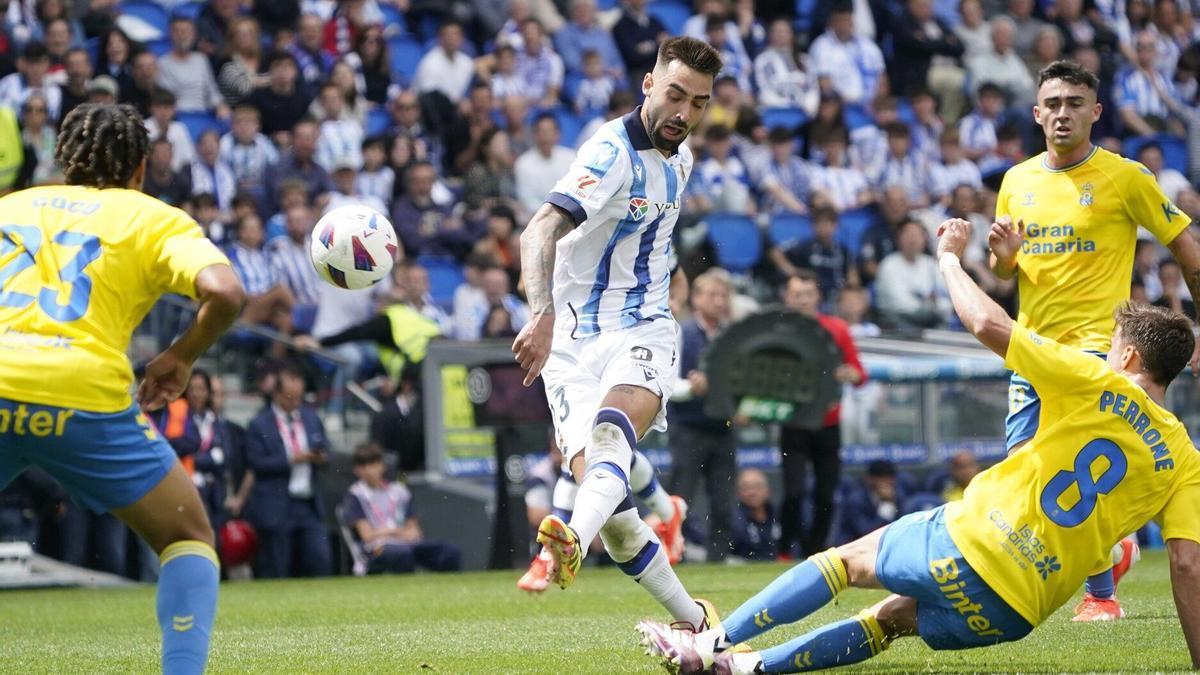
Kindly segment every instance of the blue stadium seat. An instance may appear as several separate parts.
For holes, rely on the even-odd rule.
[[[210,113],[204,112],[180,112],[176,114],[176,120],[183,124],[187,129],[193,141],[197,141],[203,133],[210,129],[214,129],[220,134],[225,133],[228,129],[227,125]]]
[[[796,0],[795,5],[795,20],[793,26],[797,35],[804,35],[809,33],[812,27],[812,23],[817,5],[817,0]]]
[[[440,27],[441,20],[437,15],[430,13],[426,13],[420,17],[417,28],[419,35],[422,39],[428,39],[435,38]]]
[[[864,233],[876,222],[876,215],[874,211],[868,208],[862,208],[843,212],[839,217],[837,237],[840,242],[850,250],[851,254],[856,254],[860,248]]]
[[[171,50],[171,43],[168,37],[147,42],[145,48],[157,57],[161,57]]]
[[[741,273],[750,269],[760,260],[762,251],[762,241],[757,227],[752,219],[744,215],[728,213],[713,213],[704,219],[708,226],[708,238],[714,249],[717,264],[732,273]]]
[[[858,104],[845,104],[843,111],[843,118],[849,130],[853,131],[859,128],[870,125],[874,123],[873,114],[863,106]]]
[[[168,33],[170,16],[164,8],[158,4],[149,0],[126,0],[120,4],[120,15],[125,16],[132,16],[144,21],[147,25],[159,31],[164,38]]]
[[[100,39],[97,37],[93,38],[88,38],[85,42],[85,50],[88,52],[89,58],[92,64],[97,63],[100,50]]]
[[[811,239],[813,235],[811,219],[806,215],[790,213],[782,213],[774,216],[769,226],[768,235],[770,240],[773,245],[782,249],[786,249],[806,240]]]
[[[658,19],[664,26],[670,35],[682,35],[686,20],[692,15],[691,9],[686,5],[668,0],[657,0],[649,5],[646,10],[650,15]]]
[[[388,40],[388,44],[392,76],[398,77],[405,86],[410,85],[412,81],[419,63],[425,52],[421,44],[411,37],[405,36],[397,36]]]
[[[365,128],[365,135],[369,137],[383,134],[391,124],[391,117],[389,113],[385,108],[377,107],[369,110],[367,116]]]
[[[428,271],[430,283],[430,293],[435,303],[448,311],[452,309],[453,299],[455,290],[465,281],[465,277],[460,266],[453,258],[436,256],[419,256],[416,261]]]
[[[768,130],[781,127],[793,130],[804,124],[807,120],[807,115],[801,108],[775,107],[761,109],[760,114],[763,125]]]
[[[383,2],[377,3],[383,17],[383,25],[388,34],[401,34],[407,32],[405,18],[402,11],[394,5]]]
[[[195,21],[204,7],[205,2],[196,1],[194,2],[189,2],[178,5],[171,11],[171,16],[179,16]]]
[[[1184,139],[1165,133],[1160,133],[1152,136],[1132,136],[1125,139],[1122,145],[1122,154],[1127,158],[1137,160],[1137,154],[1144,145],[1152,142],[1158,144],[1162,151],[1164,160],[1164,167],[1173,169],[1187,176],[1188,168],[1188,158],[1187,145]]]
[[[560,139],[559,144],[572,148],[584,125],[568,106],[557,106],[553,108],[534,111],[533,116],[546,112],[552,113],[558,123],[560,130]]]

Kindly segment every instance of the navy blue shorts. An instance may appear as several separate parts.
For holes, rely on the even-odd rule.
[[[946,530],[943,507],[906,515],[888,526],[880,540],[876,566],[876,575],[881,584],[891,592],[917,600],[918,633],[930,648],[942,650],[980,647],[1022,639],[1034,627],[1007,604],[980,578],[963,557]]]
[[[99,513],[131,505],[143,497],[163,479],[177,461],[174,451],[135,405],[118,413],[99,413],[27,403],[0,398],[0,490],[32,465],[41,468],[53,477],[81,504]]]

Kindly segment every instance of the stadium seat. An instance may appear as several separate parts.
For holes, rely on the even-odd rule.
[[[812,23],[817,5],[817,0],[796,0],[795,5],[795,20],[793,26],[794,30],[797,35],[807,35],[810,31],[812,27]]]
[[[868,208],[862,208],[847,211],[840,214],[837,235],[838,240],[854,255],[860,249],[862,240],[865,233],[874,223],[876,219],[876,215],[874,211]]]
[[[176,120],[183,124],[194,142],[207,130],[213,129],[222,134],[226,132],[228,128],[226,124],[211,114],[206,112],[181,112],[176,114]]]
[[[171,41],[167,38],[160,39],[151,41],[146,44],[146,49],[157,57],[161,57],[171,50]]]
[[[717,264],[731,273],[744,273],[760,261],[762,250],[762,241],[757,227],[752,219],[744,215],[728,213],[713,213],[703,219],[708,224],[708,238],[714,250]]]
[[[133,17],[145,23],[147,27],[157,31],[160,37],[165,37],[168,33],[170,15],[163,7],[156,3],[148,0],[127,0],[120,5],[120,16]]]
[[[1122,145],[1122,154],[1127,158],[1137,160],[1137,154],[1144,145],[1152,142],[1158,144],[1163,153],[1164,167],[1173,169],[1187,176],[1188,168],[1188,158],[1187,145],[1184,139],[1165,133],[1161,133],[1151,136],[1132,136],[1125,139]]]
[[[399,78],[402,84],[406,86],[411,84],[419,63],[425,52],[420,43],[408,36],[396,36],[388,40],[391,69],[393,76]]]
[[[417,258],[417,262],[427,269],[430,282],[430,294],[437,304],[448,311],[452,309],[453,299],[456,289],[465,281],[465,277],[460,266],[453,258],[434,256],[422,256]]]
[[[88,53],[91,63],[93,64],[97,63],[100,50],[100,40],[97,36],[96,38],[88,38],[85,42],[85,49]]]
[[[567,106],[557,106],[553,108],[548,108],[531,111],[529,119],[530,123],[538,116],[545,113],[549,113],[553,115],[558,123],[560,130],[560,139],[559,144],[569,147],[574,147],[574,143],[583,127],[581,120]]]
[[[676,35],[683,35],[684,24],[691,15],[691,9],[686,5],[677,3],[670,0],[659,0],[650,4],[646,10],[648,14],[658,19],[664,26],[669,34]]]
[[[368,111],[365,128],[365,136],[370,137],[383,134],[391,124],[391,116],[386,109],[376,107]]]
[[[172,9],[171,16],[179,16],[195,21],[204,7],[204,2],[195,1],[197,2],[188,2],[178,5]]]
[[[858,104],[846,104],[843,110],[843,118],[847,127],[851,131],[873,124],[873,114],[863,106]]]
[[[383,17],[383,26],[389,35],[398,35],[407,32],[406,27],[406,21],[402,11],[394,5],[383,2],[379,2],[377,5]]]
[[[430,13],[426,13],[419,18],[417,30],[421,39],[428,39],[435,38],[440,27],[441,20],[437,15]]]
[[[615,9],[619,6],[618,0],[597,0],[597,9],[600,11],[607,11]]]
[[[806,215],[790,213],[782,213],[774,216],[769,226],[768,233],[769,239],[774,246],[785,249],[812,238],[812,226],[811,219]]]
[[[763,126],[769,130],[779,127],[785,128],[793,131],[807,121],[807,115],[801,108],[775,107],[761,109],[760,114]]]

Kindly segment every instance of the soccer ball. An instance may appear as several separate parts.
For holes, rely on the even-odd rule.
[[[311,237],[310,256],[317,273],[328,283],[344,289],[361,289],[375,284],[390,273],[398,250],[397,240],[393,227],[385,216],[368,207],[360,205],[345,205],[329,211],[316,224]]]

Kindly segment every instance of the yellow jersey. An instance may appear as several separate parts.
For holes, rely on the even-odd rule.
[[[44,186],[13,193],[0,199],[0,358],[0,396],[21,401],[103,413],[120,411],[130,407],[133,373],[126,353],[132,333],[162,293],[174,293],[195,297],[195,278],[203,268],[216,264],[229,264],[227,258],[206,238],[198,225],[185,213],[138,191],[77,186]]]
[[[1166,245],[1189,226],[1190,218],[1177,209],[1160,189],[1152,173],[1141,164],[1095,146],[1089,157],[1070,167],[1056,170],[1044,166],[1045,152],[1014,167],[1005,174],[997,199],[996,215],[1025,221],[1025,240],[1017,257],[1019,320],[1043,336],[1079,349],[1107,352],[1114,327],[1112,311],[1129,298],[1137,229],[1140,224]]]
[[[1183,426],[1172,413],[1155,403],[1146,392],[1125,376],[1112,371],[1102,359],[1036,334],[1025,325],[1016,324],[1007,350],[1006,365],[1025,375],[1042,396],[1042,422],[1034,438],[1009,458],[976,476],[966,489],[963,500],[945,505],[948,532],[964,557],[994,591],[1034,626],[1071,598],[1088,575],[1111,561],[1111,546],[1153,518],[1161,522],[1165,539],[1179,538],[1200,542],[1200,457]]]

